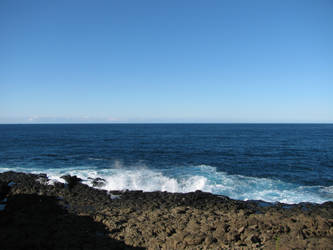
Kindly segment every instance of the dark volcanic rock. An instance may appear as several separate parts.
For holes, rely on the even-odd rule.
[[[279,204],[266,206],[262,206],[260,202],[248,202],[233,200],[223,196],[219,196],[199,191],[185,194],[160,192],[124,191],[108,191],[95,189],[81,183],[79,178],[70,176],[65,177],[67,182],[71,184],[71,189],[66,188],[62,183],[51,185],[45,185],[40,180],[38,175],[8,172],[0,174],[0,183],[16,182],[9,190],[5,191],[8,201],[6,209],[0,212],[0,240],[2,249],[23,249],[23,247],[33,249],[113,249],[121,249],[129,247],[142,247],[150,249],[274,249],[332,249],[333,243],[333,202],[327,202],[321,205],[305,203],[293,205]]]
[[[36,194],[19,194],[11,196],[8,200],[8,205],[5,212],[0,212],[0,235],[1,249],[11,250],[12,249],[78,249],[134,249],[136,248],[128,246],[122,242],[108,237],[108,233],[102,223],[95,222],[90,216],[78,216],[74,214],[70,214],[57,204],[57,200],[53,197],[34,195]]]
[[[93,181],[92,182],[93,187],[101,187],[105,186],[106,182],[106,180],[102,178],[89,178],[91,177],[87,178]]]
[[[0,200],[1,200],[9,193],[10,189],[10,187],[9,187],[7,182],[0,181]]]
[[[82,181],[82,179],[81,179],[76,176],[65,175],[60,177],[65,180],[67,182],[69,190],[70,189],[71,189],[76,185]]]
[[[46,174],[38,174],[37,177],[36,181],[40,182],[42,184],[46,185],[49,179],[48,178]]]

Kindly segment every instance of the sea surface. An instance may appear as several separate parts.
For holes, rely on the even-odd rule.
[[[326,201],[333,201],[333,124],[61,124],[25,125],[0,125],[0,172],[12,170],[33,173],[46,173],[54,181],[64,181],[59,177],[65,174],[77,175],[91,186],[91,178],[102,177],[108,182],[103,189],[112,190],[131,190],[185,192],[200,190],[228,196],[235,199],[290,203],[309,202],[322,203]]]

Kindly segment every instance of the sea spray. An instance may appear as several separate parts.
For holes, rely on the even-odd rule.
[[[125,166],[117,161],[117,168],[112,167],[103,169],[91,166],[50,169],[44,169],[50,179],[49,184],[56,182],[65,182],[61,177],[66,174],[77,175],[85,183],[93,187],[92,180],[99,177],[106,180],[105,185],[100,187],[101,189],[112,190],[127,190],[160,191],[177,192],[184,193],[199,190],[227,196],[234,199],[245,200],[262,200],[268,202],[280,202],[289,204],[303,202],[308,202],[321,203],[333,200],[333,187],[313,186],[302,186],[291,183],[287,183],[279,180],[238,175],[233,175],[223,172],[217,171],[215,167],[206,165],[173,167],[164,169],[157,169],[149,168],[144,165]],[[33,173],[40,173],[42,169],[26,168],[0,168],[0,172],[11,170],[16,171],[23,171]]]

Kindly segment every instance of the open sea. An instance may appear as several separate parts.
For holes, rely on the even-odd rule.
[[[309,202],[322,203],[326,201],[333,201],[333,124],[44,124],[42,125],[0,125],[0,172],[12,170],[33,173],[46,173],[54,181],[64,181],[59,177],[65,174],[77,175],[91,186],[91,178],[102,177],[108,182],[103,189],[112,190],[131,190],[185,192],[200,190],[228,196],[235,199],[290,203]]]

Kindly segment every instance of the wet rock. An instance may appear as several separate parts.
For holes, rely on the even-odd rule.
[[[38,174],[37,177],[36,181],[43,185],[47,185],[49,180],[46,174]]]
[[[60,177],[65,180],[67,182],[69,190],[70,189],[71,189],[76,185],[82,181],[82,179],[81,179],[76,176],[65,175]]]
[[[98,178],[89,178],[91,177],[87,178],[90,179],[92,183],[93,187],[101,187],[105,186],[106,182],[106,180],[102,178],[96,177]]]
[[[11,180],[8,184],[8,187],[13,187],[16,183],[12,181]]]
[[[84,236],[98,241],[105,238],[125,243],[129,246],[153,249],[246,249],[256,248],[275,249],[277,245],[286,249],[330,249],[333,244],[333,203],[288,205],[287,209],[284,204],[273,204],[269,206],[263,206],[257,202],[247,202],[234,200],[199,191],[185,194],[179,193],[131,191],[114,191],[110,192],[93,188],[81,183],[80,179],[75,176],[65,176],[68,188],[62,183],[51,185],[41,183],[36,180],[47,177],[38,175],[10,172],[0,173],[0,193],[4,193],[8,199],[5,209],[0,214],[0,238],[1,242],[9,243],[8,239],[1,236],[9,237],[6,231],[6,225],[18,215],[18,219],[15,223],[27,225],[22,216],[26,214],[33,214],[30,219],[44,222],[49,215],[52,220],[66,220],[69,214],[93,220],[106,228],[106,233],[101,229],[89,231],[87,227],[81,227],[88,230],[89,234]],[[43,197],[53,197],[51,202],[61,209],[66,216],[52,212],[52,207],[48,206]],[[63,231],[50,226],[42,231],[41,239],[48,239],[46,235]],[[27,199],[14,205],[13,199],[19,195],[33,195],[31,202]],[[83,247],[75,245],[59,245],[58,249],[79,249]],[[55,249],[46,244],[41,246],[31,245],[30,249]],[[71,218],[65,226],[67,234],[78,229],[71,228]],[[92,245],[94,241],[85,242],[84,248],[103,249]],[[63,234],[56,237],[70,242],[67,235]],[[19,235],[24,243],[29,247],[28,241],[24,235]],[[11,180],[16,183],[8,190],[8,184]],[[43,219],[35,215],[36,206]],[[104,249],[110,248],[107,244]],[[31,230],[37,235],[37,231]]]

